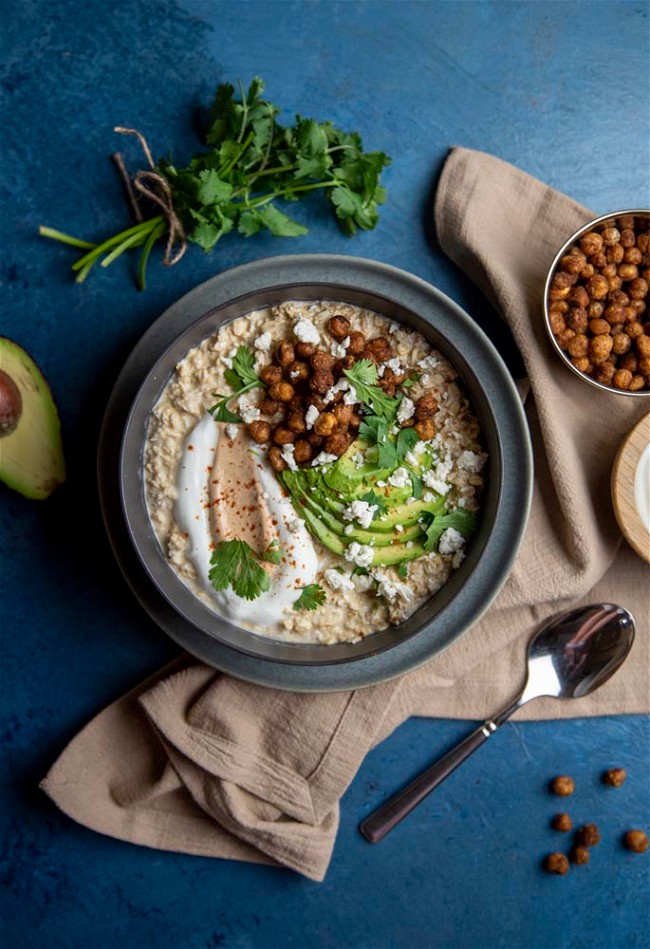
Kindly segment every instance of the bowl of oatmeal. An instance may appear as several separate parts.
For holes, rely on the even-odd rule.
[[[224,273],[179,302],[155,348],[159,351],[129,407],[119,457],[120,498],[128,537],[141,568],[174,621],[172,635],[194,654],[243,678],[288,688],[341,688],[366,684],[405,672],[444,649],[479,617],[505,580],[526,524],[531,484],[529,439],[516,391],[500,358],[475,324],[443,294],[409,274],[373,262],[324,255],[271,258]]]

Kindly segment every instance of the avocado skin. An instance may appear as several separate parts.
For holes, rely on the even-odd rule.
[[[5,337],[0,337],[0,368],[11,379],[18,389],[22,402],[22,409],[15,428],[0,437],[0,481],[30,499],[42,500],[50,496],[57,487],[64,482],[66,473],[58,412],[48,383],[34,360],[19,344]]]

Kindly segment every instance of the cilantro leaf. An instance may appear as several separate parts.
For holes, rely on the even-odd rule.
[[[210,558],[211,568],[209,572],[209,580],[217,591],[226,590],[229,586],[238,596],[251,601],[270,589],[270,577],[258,561],[256,554],[245,541],[232,540],[218,543]]]
[[[473,513],[462,508],[458,508],[452,512],[436,514],[432,517],[426,531],[426,540],[424,546],[425,550],[429,551],[436,550],[441,536],[446,529],[453,528],[458,531],[467,539],[473,534],[476,528],[476,518]]]
[[[384,496],[377,494],[374,490],[370,490],[359,499],[371,505],[375,505],[377,509],[373,515],[373,520],[381,514],[386,513],[387,509]]]
[[[412,484],[412,489],[413,497],[418,501],[421,497],[423,489],[423,479],[417,474],[409,468],[408,471]]]
[[[292,608],[296,611],[312,611],[325,602],[326,598],[326,592],[317,584],[309,584],[303,588],[298,599],[294,603]]]
[[[411,451],[419,439],[417,433],[414,428],[404,428],[397,434],[396,446],[398,457],[401,459],[405,458],[406,454]]]
[[[220,400],[208,408],[208,412],[213,415],[215,421],[233,424],[238,424],[242,422],[241,417],[237,414],[228,409],[227,404],[235,395],[234,393],[230,395],[226,396],[216,393],[212,395]]]
[[[257,209],[256,212],[259,219],[262,223],[274,236],[283,237],[293,237],[303,235],[308,233],[308,229],[286,215],[273,204],[269,203]]]
[[[376,416],[381,416],[390,421],[394,420],[401,399],[388,396],[376,383],[378,378],[376,366],[369,359],[362,359],[349,369],[344,369],[343,373],[354,386],[358,398],[364,403],[370,406]]]
[[[413,371],[409,374],[407,378],[402,384],[402,388],[409,388],[415,384],[421,377],[421,373]]]
[[[232,194],[233,188],[232,184],[221,180],[216,170],[212,169],[205,169],[199,173],[197,187],[197,196],[201,204],[205,206],[210,205],[228,200]]]
[[[401,579],[408,579],[408,563],[401,563],[397,568],[397,572]]]
[[[247,386],[252,384],[261,382],[254,368],[255,358],[253,351],[248,346],[240,345],[237,350],[235,355],[232,360],[232,372],[237,375],[238,383],[234,388]]]
[[[279,547],[277,540],[273,540],[264,553],[260,555],[260,560],[278,565],[282,559],[282,553]]]

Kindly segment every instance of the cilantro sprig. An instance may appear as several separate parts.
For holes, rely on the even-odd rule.
[[[264,384],[255,371],[254,366],[255,357],[251,349],[243,345],[238,347],[235,355],[232,359],[232,365],[224,373],[226,382],[235,390],[228,395],[213,392],[213,396],[219,400],[208,409],[216,421],[234,424],[242,423],[241,417],[228,408],[228,403],[237,397],[255,388],[262,387]]]
[[[211,556],[209,578],[216,591],[221,591],[230,587],[238,596],[252,601],[270,589],[270,577],[266,570],[260,565],[258,556],[246,541],[236,539],[218,543]]]
[[[388,421],[392,421],[395,417],[401,400],[401,396],[397,398],[389,396],[377,385],[378,379],[377,367],[370,359],[361,359],[349,369],[343,369],[344,374],[353,385],[359,400],[371,408],[374,414]]]
[[[175,214],[180,220],[188,240],[210,252],[221,239],[232,232],[247,238],[265,229],[278,238],[305,235],[309,229],[279,209],[278,200],[294,202],[320,190],[325,195],[345,235],[376,227],[379,207],[387,195],[379,181],[382,170],[390,164],[390,158],[381,151],[364,152],[360,134],[343,132],[332,124],[296,115],[294,125],[284,127],[277,120],[280,109],[262,97],[265,84],[256,76],[245,91],[240,82],[238,95],[230,83],[218,86],[205,138],[207,149],[199,152],[183,167],[166,160],[159,161],[154,170],[168,185]],[[138,287],[144,290],[147,261],[155,243],[168,240],[169,219],[157,213],[99,243],[79,239],[50,228],[40,227],[40,234],[83,250],[82,256],[73,265],[77,282],[82,282],[98,260],[104,268],[129,248],[142,248],[138,273]]]
[[[461,508],[457,509],[451,512],[432,515],[426,530],[426,540],[423,548],[428,551],[436,550],[441,536],[446,529],[454,528],[467,539],[472,536],[476,528],[476,517],[474,513]]]
[[[326,601],[326,594],[322,587],[318,584],[310,584],[302,588],[300,595],[293,605],[294,611],[312,611],[316,609]]]

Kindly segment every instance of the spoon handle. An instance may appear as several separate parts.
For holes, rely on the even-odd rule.
[[[464,761],[495,733],[498,728],[523,703],[518,699],[494,718],[486,721],[442,758],[423,772],[401,791],[396,794],[374,812],[359,825],[360,833],[371,843],[378,843]]]

